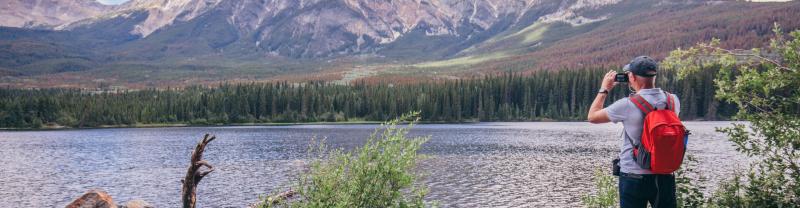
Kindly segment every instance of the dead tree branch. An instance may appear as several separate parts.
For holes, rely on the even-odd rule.
[[[183,186],[182,189],[182,199],[184,208],[195,208],[196,204],[196,190],[197,186],[203,177],[215,170],[209,162],[201,159],[206,146],[210,142],[217,138],[206,133],[204,137],[197,145],[192,154],[190,164],[185,177],[182,181]],[[207,168],[205,170],[201,170],[202,166]]]
[[[738,53],[732,50],[725,49],[720,47],[713,46],[711,45],[701,44],[702,47],[712,50],[717,50],[727,54],[739,57],[753,57],[757,59],[762,61],[771,63],[781,70],[790,71],[794,71],[794,70],[788,67],[781,64],[779,60],[777,60],[765,57],[755,53]]]

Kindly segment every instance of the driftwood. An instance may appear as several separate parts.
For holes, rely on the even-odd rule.
[[[182,188],[182,200],[184,208],[195,208],[196,204],[196,189],[198,184],[204,176],[205,176],[215,170],[209,162],[202,160],[202,155],[207,144],[217,138],[207,133],[202,140],[197,145],[191,157],[191,162],[186,174],[185,179],[182,180],[183,187]],[[201,169],[204,165],[207,169],[202,171]]]

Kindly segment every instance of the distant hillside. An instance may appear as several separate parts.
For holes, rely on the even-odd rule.
[[[553,42],[551,47],[516,57],[514,59],[537,59],[537,67],[548,68],[591,66],[614,66],[627,61],[632,57],[642,54],[647,54],[659,58],[666,57],[668,52],[680,47],[688,47],[700,42],[708,41],[712,38],[722,39],[722,46],[726,48],[752,48],[764,45],[774,33],[772,31],[774,24],[778,24],[786,31],[800,29],[800,1],[787,4],[765,4],[734,2],[712,4],[698,7],[656,7],[643,11],[637,11],[623,17],[611,20],[602,26],[576,36]]]
[[[37,3],[39,10],[93,11],[50,22],[31,14],[34,23],[19,25],[14,17],[19,13],[0,13],[0,24],[13,27],[0,27],[0,85],[22,87],[75,86],[79,87],[116,86],[135,88],[215,83],[221,81],[306,80],[310,79],[343,82],[364,79],[418,80],[455,78],[509,70],[518,71],[620,65],[634,55],[647,54],[662,58],[670,50],[719,37],[727,46],[748,47],[761,45],[766,39],[774,22],[788,29],[800,28],[800,2],[770,3],[658,0],[572,0],[550,1],[518,0],[478,0],[474,1],[444,0],[419,1],[325,0],[302,1],[214,0],[134,0],[119,6],[99,6],[85,2],[68,4],[53,0]],[[2,9],[13,10],[27,1],[13,1]]]

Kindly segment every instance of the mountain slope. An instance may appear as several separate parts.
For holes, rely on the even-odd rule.
[[[714,38],[720,39],[724,48],[750,48],[763,46],[773,34],[772,29],[774,24],[778,24],[786,31],[800,29],[800,1],[784,3],[717,2],[704,4],[699,6],[685,5],[657,6],[633,12],[623,16],[612,18],[593,29],[570,37],[551,42],[549,46],[491,63],[484,63],[492,68],[502,67],[504,62],[515,63],[524,60],[536,60],[536,68],[549,69],[595,66],[615,66],[625,62],[632,57],[642,54],[646,54],[660,59],[666,56],[669,51],[681,47],[688,47],[700,42],[706,42]]]
[[[800,28],[800,2],[764,3],[661,0],[471,0],[407,0],[391,1],[361,0],[134,0],[90,17],[46,29],[0,27],[0,79],[5,86],[92,86],[102,82],[137,87],[212,83],[220,80],[311,79],[350,81],[372,76],[397,77],[419,76],[415,80],[472,76],[495,71],[520,71],[619,65],[634,55],[645,54],[662,57],[670,50],[719,37],[727,46],[748,47],[762,44],[776,21],[788,29]]]
[[[219,49],[235,43],[234,50],[245,49],[250,53],[272,54],[296,58],[336,57],[340,55],[371,54],[393,55],[390,49],[398,48],[398,44],[393,43],[406,37],[439,41],[462,46],[442,50],[441,56],[452,55],[462,49],[515,25],[528,24],[548,13],[554,21],[573,21],[568,18],[581,17],[572,12],[581,9],[592,9],[621,2],[618,0],[573,0],[551,1],[523,0],[476,0],[472,1],[450,0],[419,1],[415,0],[385,1],[363,0],[319,0],[305,1],[283,0],[268,1],[250,0],[139,0],[124,4],[105,14],[59,26],[57,29],[69,31],[82,28],[90,28],[101,31],[107,28],[97,26],[116,19],[144,14],[145,20],[136,20],[128,32],[146,39],[162,31],[188,29],[181,24],[216,26],[208,23],[231,25],[235,28],[233,40],[219,42],[211,47]],[[194,36],[182,38],[188,42],[193,40]],[[562,15],[565,11],[571,15]]]

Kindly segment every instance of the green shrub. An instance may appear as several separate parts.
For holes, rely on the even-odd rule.
[[[680,169],[675,172],[676,184],[676,189],[677,207],[684,207],[692,208],[697,207],[703,207],[708,203],[703,191],[707,188],[703,185],[707,180],[697,168],[698,161],[691,155],[687,155]]]
[[[197,125],[208,125],[210,124],[208,120],[204,118],[197,118],[199,119],[194,119],[189,122],[190,124]]]
[[[59,112],[56,121],[57,124],[65,126],[77,126],[78,122],[76,118],[75,118],[69,114],[64,112]]]
[[[618,178],[608,173],[603,169],[599,169],[595,171],[593,180],[595,184],[596,193],[588,195],[582,196],[582,201],[584,206],[594,208],[598,208],[619,207],[619,201]]]
[[[429,138],[407,138],[406,135],[416,120],[417,113],[411,113],[394,120],[385,123],[372,134],[367,142],[361,147],[349,152],[338,150],[330,150],[321,142],[310,149],[312,153],[318,154],[317,159],[312,161],[308,171],[301,175],[295,188],[298,196],[293,200],[277,204],[276,206],[295,207],[423,207],[431,204],[423,201],[428,190],[417,181],[418,175],[416,168],[417,163],[421,156],[417,152],[421,146]],[[416,118],[405,128],[396,127],[401,122],[412,118]],[[265,199],[260,207],[268,207],[273,206],[270,199]]]
[[[673,67],[680,70],[681,77],[686,77],[707,68],[720,68],[719,73],[715,79],[716,87],[716,96],[723,101],[734,103],[739,107],[735,119],[750,121],[748,125],[739,123],[727,128],[717,130],[727,134],[737,150],[755,161],[747,174],[737,175],[730,181],[724,182],[712,197],[710,206],[731,207],[798,207],[800,203],[800,29],[790,33],[791,38],[786,39],[777,24],[774,30],[776,35],[767,49],[763,50],[758,48],[745,51],[723,49],[719,47],[720,41],[716,40],[687,49],[673,51],[665,62],[667,67]]]

